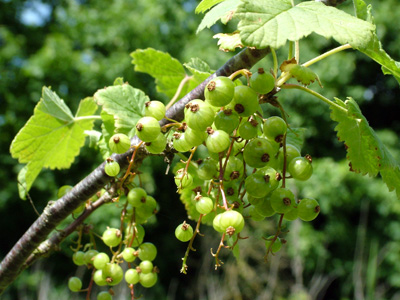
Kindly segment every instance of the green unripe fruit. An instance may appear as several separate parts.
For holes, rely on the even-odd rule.
[[[106,253],[102,252],[103,253],[99,253],[94,257],[93,262],[93,266],[97,269],[102,269],[110,262],[110,258],[109,257]]]
[[[124,134],[120,133],[116,134],[115,134],[110,138],[109,143],[109,147],[112,153],[122,154],[129,150],[130,146],[130,140],[128,136]]]
[[[232,80],[227,77],[220,76],[213,79],[207,84],[205,89],[204,94],[206,101],[211,105],[216,107],[220,107],[224,106],[228,104],[232,101],[234,95],[235,89],[235,85]]]
[[[123,270],[118,264],[114,263],[108,263],[104,269],[102,269],[102,275],[105,280],[106,278],[107,283],[112,286],[116,285],[122,281],[124,275]]]
[[[73,254],[72,259],[75,265],[76,265],[80,266],[85,264],[85,260],[84,259],[85,253],[82,251],[78,251]]]
[[[93,279],[96,284],[96,285],[100,286],[104,286],[108,284],[106,280],[107,279],[103,277],[103,273],[101,269],[97,269],[94,274]]]
[[[228,134],[224,131],[220,130],[214,130],[210,128],[208,128],[207,133],[208,131],[208,136],[206,140],[206,147],[208,148],[209,152],[217,153],[221,152],[225,150],[229,147],[230,143],[230,139]]]
[[[244,117],[248,117],[256,112],[259,107],[258,99],[257,94],[253,89],[247,86],[242,85],[240,86],[236,86],[235,89],[234,97],[232,101],[227,108],[232,108],[238,115]]]
[[[104,291],[100,292],[97,296],[97,300],[112,300],[112,295],[106,291]]]
[[[278,213],[286,213],[293,209],[295,202],[293,193],[289,190],[285,188],[277,188],[277,189],[273,191],[270,197],[271,203],[272,208]]]
[[[134,207],[138,207],[144,204],[145,203],[147,195],[147,193],[143,188],[137,187],[132,189],[128,192],[127,199],[128,203],[132,205]]]
[[[164,151],[167,143],[167,140],[165,136],[161,133],[160,133],[155,140],[154,140],[150,142],[146,142],[145,144],[147,151],[153,154],[158,154]]]
[[[129,284],[134,284],[138,283],[140,279],[140,275],[136,269],[128,269],[125,273],[125,281]]]
[[[225,131],[229,134],[230,134],[234,131],[233,130],[237,128],[239,124],[239,116],[236,112],[231,109],[225,109],[223,110],[218,112],[216,116],[215,115],[214,124],[216,129]]]
[[[304,181],[308,180],[311,176],[313,172],[313,168],[311,162],[305,157],[297,157],[293,159],[292,159],[288,166],[288,170],[292,177],[297,180]]]
[[[144,243],[139,246],[139,257],[142,261],[145,260],[153,261],[157,255],[157,249],[155,245],[151,243],[147,242],[148,243]]]
[[[115,161],[107,160],[105,166],[104,165],[104,170],[107,175],[111,177],[114,177],[118,175],[120,171],[120,165]]]
[[[213,108],[202,100],[197,99],[191,101],[185,106],[184,113],[186,122],[188,126],[194,130],[205,131],[207,127],[211,126],[214,120],[215,113]]]
[[[122,255],[123,259],[127,262],[133,262],[136,258],[136,251],[135,249],[131,247],[128,247],[123,250]]]
[[[112,247],[119,245],[122,239],[122,235],[120,230],[116,228],[107,228],[109,229],[105,230],[102,236],[103,241],[107,246]]]
[[[227,162],[224,174],[224,179],[228,181],[232,180],[236,180],[243,177],[244,173],[245,173],[244,168],[243,160],[242,160],[235,156],[230,156],[228,162]],[[226,160],[225,157],[222,161],[222,165],[224,165]]]
[[[145,273],[147,274],[141,273],[140,274],[140,283],[143,287],[148,288],[154,286],[157,281],[158,277],[157,273],[153,272],[149,273]]]
[[[68,282],[68,288],[73,292],[77,292],[81,290],[82,286],[82,282],[80,278],[76,277],[71,277]]]
[[[239,132],[239,136],[243,139],[248,140],[255,138],[258,134],[258,130],[259,124],[255,119],[251,118],[251,120],[243,122],[239,127],[238,134]]]
[[[272,208],[270,198],[268,197],[264,198],[263,198],[261,202],[255,205],[255,207],[258,213],[263,216],[266,217],[270,217],[274,215],[275,214],[275,210]]]
[[[184,134],[184,139],[186,142],[190,147],[191,148],[197,146],[198,146],[204,142],[208,136],[206,131],[200,131],[194,130],[189,127],[188,126]]]
[[[176,238],[180,241],[185,242],[189,241],[192,238],[193,234],[193,229],[191,225],[185,222],[176,227],[175,234]]]
[[[142,261],[139,265],[139,267],[142,273],[149,273],[153,271],[153,263],[151,261],[146,260]]]
[[[298,216],[301,220],[306,221],[311,221],[315,219],[318,215],[320,212],[320,208],[319,204],[315,199],[305,198],[300,201],[297,208],[298,212]]]
[[[175,150],[182,153],[185,152],[189,151],[192,147],[192,145],[188,143],[186,139],[185,138],[185,133],[181,133],[175,132],[173,135],[174,139],[173,140],[173,146]]]
[[[215,231],[216,229],[216,231],[221,233],[225,232],[226,228],[225,229],[221,226],[220,222],[222,215],[222,213],[218,214],[214,217],[213,222],[213,227]]]
[[[273,116],[265,120],[265,122],[263,126],[263,132],[266,137],[271,140],[273,140],[278,143],[282,142],[283,138],[287,131],[287,125],[285,121],[281,118],[277,116]]]
[[[243,156],[245,161],[250,167],[257,168],[261,168],[267,165],[271,158],[276,154],[277,150],[267,139],[263,138],[255,138],[248,143],[244,149]]]
[[[185,169],[181,168],[183,169],[179,169],[176,173],[175,179],[175,183],[178,188],[183,189],[189,186],[193,183],[193,178],[191,174],[189,173],[185,173]]]
[[[238,233],[243,229],[244,225],[244,219],[241,213],[238,212],[233,210],[229,210],[231,211],[226,211],[221,214],[220,221],[220,226],[226,231],[228,235],[233,235],[234,233]]]
[[[264,94],[266,94],[273,90],[273,89],[275,85],[275,80],[274,76],[270,73],[266,73],[263,68],[259,68],[257,72],[252,74],[251,78],[250,79],[250,87],[254,89],[257,93]]]
[[[157,139],[157,138],[161,131],[160,125],[156,119],[152,117],[144,117],[140,119],[139,119],[136,125],[136,134],[139,138],[141,140],[144,142],[151,142]]]
[[[211,212],[214,208],[214,203],[211,198],[202,196],[198,198],[197,197],[195,198],[197,202],[196,203],[196,210],[201,214],[207,214]]]
[[[199,166],[198,165],[197,176],[202,180],[210,180],[216,176],[217,172],[217,161],[214,160],[210,158],[208,158],[198,162]]]
[[[163,103],[159,101],[153,100],[154,101],[149,101],[145,103],[145,108],[144,112],[145,116],[153,117],[154,118],[159,121],[163,119],[165,115],[166,111],[166,108],[164,104]]]
[[[93,249],[89,250],[85,253],[84,259],[85,261],[85,264],[93,264],[93,259],[98,253],[98,251]]]

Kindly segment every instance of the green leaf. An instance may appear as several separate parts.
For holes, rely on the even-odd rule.
[[[373,24],[359,19],[333,7],[326,6],[320,2],[310,1],[302,2],[292,8],[291,0],[242,0],[235,15],[240,19],[238,26],[240,31],[241,39],[244,44],[258,48],[265,48],[269,46],[273,48],[279,48],[285,44],[287,40],[291,41],[295,41],[307,36],[314,32],[327,38],[332,38],[341,44],[349,43],[354,47],[365,47],[372,38],[372,31],[376,28]]]
[[[243,48],[243,45],[240,38],[240,34],[237,30],[235,32],[227,34],[221,33],[214,35],[213,38],[218,38],[219,40],[217,44],[221,47],[218,49],[226,52],[231,51],[235,51],[236,48]]]
[[[101,117],[103,122],[101,126],[102,132],[102,136],[98,143],[99,148],[101,153],[104,160],[106,159],[112,154],[109,148],[109,140],[114,133],[116,128],[115,127],[114,116],[102,110],[101,113]]]
[[[43,167],[54,169],[58,169],[69,168],[75,157],[79,154],[80,148],[84,145],[85,137],[85,130],[92,130],[94,118],[90,116],[95,112],[97,107],[92,98],[87,98],[81,101],[75,117],[73,117],[71,112],[62,100],[52,91],[48,88],[44,87],[42,93],[42,97],[34,110],[34,114],[20,131],[14,139],[11,145],[10,150],[12,157],[18,158],[19,162],[28,164],[19,172],[18,179],[20,183],[19,189],[21,198],[25,199],[27,193]]]
[[[234,13],[240,2],[240,0],[227,0],[221,3],[220,3],[214,7],[208,12],[205,15],[197,29],[196,33],[198,34],[201,31],[206,28],[210,28],[213,25],[219,20],[222,19],[223,23],[227,23],[233,16]]]
[[[280,67],[281,72],[289,72],[296,80],[304,85],[309,85],[315,81],[316,80],[322,88],[322,85],[317,74],[309,68],[304,66],[299,65],[297,64],[295,59],[293,57],[293,59],[286,61],[284,61]]]
[[[383,144],[362,114],[357,104],[351,97],[344,102],[339,99],[336,99],[337,104],[342,107],[347,109],[347,113],[331,105],[331,118],[339,124],[335,127],[339,140],[345,143],[347,151],[347,158],[350,162],[350,166],[352,171],[365,175],[376,176],[379,172],[390,191],[396,190],[396,194],[400,199],[400,166]]]
[[[189,82],[189,83],[184,91],[189,91],[195,88],[196,87],[211,75],[211,71],[209,65],[205,62],[202,60],[198,58],[192,58],[189,62],[184,64],[184,65],[190,72],[193,75]]]
[[[371,40],[365,48],[359,47],[358,50],[371,58],[382,66],[382,72],[386,75],[393,75],[400,85],[400,62],[393,60],[386,52],[383,48],[381,43],[375,31]],[[371,4],[367,8],[364,1],[360,0],[355,0],[355,4],[356,13],[359,18],[365,19],[374,24],[374,21],[371,12]]]
[[[139,119],[144,116],[144,112],[145,102],[150,101],[149,97],[144,94],[144,92],[138,89],[134,88],[128,84],[123,84],[125,85],[111,86],[97,91],[94,96],[96,103],[103,106],[103,110],[114,116],[115,126],[118,132],[128,135],[130,138],[134,136],[136,131],[135,125]]]
[[[176,58],[172,58],[169,54],[150,48],[144,50],[140,49],[130,53],[133,59],[132,62],[135,66],[135,71],[147,73],[148,74],[155,78],[157,86],[157,91],[166,94],[169,98],[173,97],[180,83],[186,75],[185,71],[181,63]]]
[[[221,2],[226,1],[224,0],[202,0],[198,5],[195,10],[195,12],[196,14],[203,13],[215,5]]]
[[[124,83],[123,77],[117,77],[114,81],[113,85],[123,85]]]

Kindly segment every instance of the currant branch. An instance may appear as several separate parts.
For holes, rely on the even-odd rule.
[[[68,217],[76,208],[89,199],[104,186],[109,183],[112,178],[106,174],[104,170],[105,161],[80,182],[68,193],[47,207],[40,216],[17,242],[2,261],[0,265],[0,296],[23,270],[36,260],[34,252],[61,221]],[[249,69],[270,52],[269,48],[259,50],[246,48],[232,58],[207,79],[171,107],[166,113],[166,119],[160,121],[161,126],[169,123],[168,119],[181,121],[183,118],[183,109],[188,102],[194,99],[204,99],[204,87],[211,79],[217,76],[228,76],[240,69]],[[113,155],[112,159],[118,163],[123,170],[129,166],[129,159],[135,150],[138,150],[134,164],[137,168],[143,160],[150,154],[141,147],[137,147],[140,141],[136,136],[131,141],[132,147],[125,153],[117,155]]]

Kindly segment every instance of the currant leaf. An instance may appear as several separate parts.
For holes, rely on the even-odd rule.
[[[235,51],[236,48],[242,48],[244,47],[241,41],[239,31],[234,31],[236,32],[226,34],[224,33],[219,33],[213,36],[213,38],[219,39],[217,44],[219,45],[219,50],[226,52],[231,51]]]
[[[136,124],[139,119],[144,116],[144,112],[145,102],[150,101],[150,100],[141,90],[134,88],[128,84],[123,84],[125,85],[112,86],[99,90],[95,93],[94,98],[97,103],[98,104],[103,106],[103,110],[114,116],[115,126],[119,133],[123,133],[129,136],[130,138],[134,136],[136,131]]]
[[[294,58],[291,60],[283,62],[281,66],[280,65],[280,70],[283,72],[289,72],[296,80],[304,85],[309,85],[315,81],[317,81],[322,88],[322,85],[317,74],[309,68],[297,64],[295,59]]]
[[[79,119],[81,117],[91,116],[96,111],[97,107],[92,98],[87,98],[81,101],[75,117],[73,117],[71,112],[64,102],[59,98],[57,94],[44,86],[42,93],[42,97],[34,110],[34,114],[27,122],[14,139],[11,145],[10,150],[12,157],[18,158],[19,162],[28,164],[19,172],[18,179],[21,184],[19,187],[20,198],[24,199],[31,186],[43,167],[53,169],[62,169],[69,168],[83,145],[86,137],[84,132],[93,128],[93,119],[89,118]]]
[[[376,176],[379,172],[390,191],[396,190],[397,197],[400,198],[400,165],[394,158],[383,144],[362,114],[357,104],[351,97],[344,102],[336,98],[336,103],[342,107],[347,109],[347,113],[344,111],[332,106],[331,118],[339,124],[335,127],[339,140],[345,143],[347,150],[347,158],[350,162],[350,166],[352,171],[365,175]]]
[[[372,24],[361,20],[333,7],[325,6],[322,2],[308,1],[302,2],[293,7],[290,0],[242,0],[235,14],[240,20],[238,28],[241,32],[241,39],[244,44],[258,48],[265,48],[269,46],[273,48],[279,48],[285,44],[287,40],[291,41],[295,41],[307,36],[314,32],[327,38],[332,38],[341,44],[349,43],[354,47],[365,47],[372,38],[372,32],[376,27]]]
[[[221,2],[226,1],[224,0],[202,0],[198,5],[195,10],[195,12],[196,14],[203,13],[208,10],[215,5]]]

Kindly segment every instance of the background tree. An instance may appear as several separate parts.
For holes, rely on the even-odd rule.
[[[191,256],[191,274],[184,276],[178,273],[181,254],[185,249],[176,243],[171,233],[176,226],[170,220],[183,220],[185,212],[177,197],[172,205],[169,194],[171,178],[162,176],[165,167],[162,161],[144,161],[144,181],[162,205],[156,226],[148,233],[164,247],[171,260],[159,262],[161,286],[145,292],[148,297],[153,293],[161,297],[196,299],[202,296],[212,299],[218,296],[229,298],[239,294],[244,299],[272,299],[274,294],[289,297],[287,286],[292,286],[292,293],[297,298],[301,290],[305,297],[322,298],[326,291],[334,300],[343,297],[362,299],[363,294],[376,299],[398,297],[397,291],[400,284],[398,273],[398,208],[397,199],[378,180],[350,175],[343,161],[345,153],[332,130],[334,125],[329,118],[329,112],[311,104],[316,100],[294,93],[284,101],[292,123],[307,128],[306,151],[314,157],[333,157],[316,162],[313,179],[298,189],[304,196],[312,190],[313,196],[320,200],[323,213],[312,225],[294,226],[286,250],[276,257],[268,268],[258,263],[263,254],[262,244],[250,249],[241,249],[243,259],[239,262],[227,263],[222,270],[210,275],[212,260],[203,262],[199,259],[207,256],[209,243],[203,240],[204,250]],[[0,6],[2,24],[0,28],[1,96],[1,159],[3,167],[0,173],[4,187],[1,192],[3,212],[18,212],[2,218],[3,228],[14,228],[3,233],[1,255],[5,255],[19,237],[36,218],[31,206],[19,200],[15,180],[19,167],[9,155],[9,143],[29,117],[40,96],[41,87],[50,85],[73,109],[78,105],[76,100],[92,94],[99,88],[111,84],[116,77],[121,76],[136,87],[142,88],[153,97],[166,101],[167,97],[157,92],[149,76],[131,70],[129,53],[136,49],[150,47],[165,51],[184,62],[195,56],[206,60],[215,70],[231,56],[218,51],[210,32],[203,31],[198,37],[194,33],[200,20],[193,12],[196,1],[138,1],[134,3],[99,1],[93,2],[41,2],[46,8],[38,9],[39,2],[3,1]],[[398,159],[398,142],[399,122],[396,118],[398,87],[394,79],[382,75],[378,65],[357,53],[346,52],[315,66],[315,70],[323,81],[325,95],[345,97],[350,94],[360,102],[364,114],[375,129],[386,129],[379,134]],[[30,193],[38,210],[42,211],[49,199],[55,199],[57,187],[66,184],[75,184],[101,161],[100,155],[85,147],[71,169],[67,171],[43,172]],[[375,7],[374,14],[381,40],[389,53],[395,57],[400,45],[395,35],[397,12],[389,9],[395,5],[394,1],[372,2]],[[65,273],[73,274],[75,267],[70,264],[70,242],[66,240],[60,253],[52,256],[46,265],[54,280],[46,296],[60,294],[66,283]],[[24,273],[4,295],[5,299],[29,299],[33,293],[43,294],[44,284],[38,288],[38,283],[47,277],[39,264]],[[332,47],[333,42],[313,36],[309,48],[303,51],[305,59]],[[101,228],[109,224],[110,217],[118,221],[117,211],[92,215],[90,221]],[[23,17],[27,10],[40,15],[37,25],[29,25]],[[175,215],[163,214],[163,207],[176,206]],[[272,227],[267,221],[264,228],[253,228],[261,232]],[[351,11],[349,3],[339,7]],[[207,238],[213,239],[212,233],[207,233]]]

